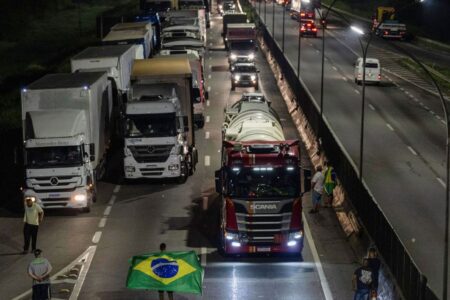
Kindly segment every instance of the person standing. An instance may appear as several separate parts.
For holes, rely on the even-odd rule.
[[[328,162],[324,162],[324,194],[325,192],[324,199],[324,207],[329,207],[332,205],[333,197],[333,191],[336,185],[336,172],[335,174],[334,169]]]
[[[324,188],[323,184],[324,182],[324,176],[322,172],[322,166],[319,165],[316,170],[316,172],[313,177],[311,181],[312,185],[312,200],[313,208],[308,212],[311,213],[316,213],[319,211],[320,203],[322,195]]]
[[[28,252],[31,239],[32,247],[32,251],[36,250],[37,238],[38,230],[41,223],[43,219],[44,213],[42,208],[30,197],[26,197],[25,204],[25,209],[24,216],[23,220],[24,224],[23,232],[24,236],[24,241],[23,254],[29,253]]]
[[[354,300],[368,300],[370,292],[372,288],[373,280],[373,272],[369,266],[369,262],[367,258],[363,258],[363,265],[355,270],[352,280],[352,287],[355,292],[354,296]]]
[[[166,245],[165,243],[161,243],[160,246],[160,252],[163,254],[166,250]],[[159,296],[159,300],[164,300],[164,291],[160,291],[162,290],[158,291]],[[173,300],[173,292],[171,291],[167,291],[168,297],[169,300]]]
[[[50,277],[49,275],[52,270],[52,266],[46,258],[41,257],[42,250],[36,248],[34,251],[35,258],[30,263],[28,267],[28,275],[33,279],[32,296],[32,300],[46,300],[51,299]]]
[[[380,272],[381,262],[379,258],[378,257],[378,253],[376,248],[371,246],[368,250],[368,265],[371,269],[373,273],[373,277],[372,292],[375,296],[378,294],[379,272]]]

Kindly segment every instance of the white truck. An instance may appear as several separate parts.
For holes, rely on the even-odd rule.
[[[105,175],[106,154],[109,144],[109,128],[111,121],[112,95],[111,85],[105,72],[89,72],[87,73],[55,74],[47,75],[31,84],[21,92],[21,99],[25,164],[26,174],[26,186],[24,190],[24,197],[30,197],[41,205],[44,209],[59,208],[74,208],[89,211],[90,207],[96,196],[96,182]]]
[[[163,50],[160,52],[160,56],[164,56],[188,58],[192,73],[193,94],[194,106],[194,122],[198,128],[203,128],[205,123],[204,112],[205,103],[208,98],[208,93],[205,88],[204,81],[204,77],[203,60],[197,51],[191,50]]]
[[[152,53],[153,36],[151,31],[146,29],[130,29],[124,30],[110,31],[102,40],[102,45],[136,45],[135,59],[143,59],[149,57]]]
[[[132,84],[130,100],[126,105],[124,153],[124,173],[126,179],[149,178],[178,178],[180,183],[186,182],[188,176],[194,172],[198,157],[197,150],[195,146],[193,111],[192,72],[187,58],[168,57],[159,57],[146,60],[136,60],[133,67],[132,76]]]
[[[94,72],[103,71],[107,72],[109,80],[111,81],[113,92],[113,113],[114,125],[112,131],[118,138],[120,135],[120,116],[124,110],[124,105],[130,86],[131,69],[135,56],[135,52],[134,45],[111,45],[105,46],[89,47],[78,54],[71,58],[71,70],[73,73],[78,72]]]

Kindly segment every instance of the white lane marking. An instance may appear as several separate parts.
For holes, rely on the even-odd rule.
[[[205,133],[205,139],[209,139],[210,137],[210,132],[208,131],[206,132]]]
[[[430,110],[428,106],[425,105],[424,107],[426,110]]]
[[[412,99],[416,102],[417,102],[419,101],[420,100],[415,97],[412,97]]]
[[[301,214],[303,215],[305,234],[307,239],[309,243],[308,244],[310,247],[316,267],[320,280],[323,292],[326,300],[331,300],[333,299],[328,282],[326,278],[320,258],[318,254],[316,246],[311,234],[310,228],[308,222],[304,213]]]
[[[437,177],[436,178],[441,185],[445,188],[446,186],[446,184],[441,178]]]
[[[82,267],[80,271],[80,274],[78,278],[80,279],[81,273],[85,267],[85,264],[88,263],[87,268],[89,268],[90,264],[95,253],[96,249],[97,246],[90,246],[83,253],[68,265],[55,274],[50,278],[51,282],[53,282],[57,280],[57,278],[66,273],[76,265],[80,263],[83,263]],[[16,297],[11,300],[30,299],[30,297],[26,297],[32,294],[32,290],[30,289]],[[76,294],[75,298],[69,298],[72,299],[77,299],[79,292],[78,290],[78,294]],[[72,296],[75,291],[75,287],[73,294],[72,292]],[[84,278],[81,279],[84,281]],[[79,281],[76,283],[79,284]]]
[[[93,235],[92,242],[95,244],[97,244],[100,240],[102,233],[102,231],[97,231],[96,233],[95,231],[94,237]]]
[[[354,89],[355,93],[360,94],[360,92],[358,90]]]
[[[201,247],[201,264],[204,268],[206,266],[207,262],[207,248],[205,247]]]
[[[316,49],[316,52],[319,53],[320,53],[320,51]]]
[[[209,70],[211,70],[212,69],[212,65],[209,65]]]
[[[210,122],[210,116],[206,116],[206,118],[205,122],[208,123]]]
[[[210,104],[210,100],[207,100],[206,103],[206,104],[209,108]]]
[[[204,162],[205,166],[210,166],[210,156],[206,155],[204,159]]]
[[[407,147],[413,155],[417,156],[417,152],[410,146],[407,146]]]
[[[331,67],[336,71],[339,70],[334,66]]]
[[[115,202],[116,198],[116,195],[112,195],[108,204],[112,206]]]
[[[105,226],[107,219],[106,217],[103,217],[100,221],[98,225],[99,228],[103,228]]]
[[[208,79],[211,79],[211,74],[209,74],[208,77]]]
[[[211,60],[212,60],[212,57],[210,55],[208,59]]]
[[[400,90],[404,92],[406,90],[404,88],[400,87]]]
[[[107,216],[110,214],[112,207],[113,206],[107,206],[104,212],[104,215]]]
[[[84,261],[78,276],[78,280],[74,287],[71,295],[69,299],[70,300],[74,300],[78,299],[78,297],[81,291],[81,289],[86,278],[96,250],[96,246],[90,246],[88,249],[89,252],[79,261]]]
[[[441,120],[441,124],[442,122],[445,126],[446,125],[446,121],[445,120]]]
[[[347,81],[347,78],[346,77],[342,77],[343,80],[346,81]]]
[[[115,186],[115,187],[113,191],[113,193],[118,193],[120,190],[121,186],[119,185]]]
[[[376,110],[374,106],[370,104],[368,104],[369,108],[374,111]]]
[[[430,112],[432,115],[436,115],[436,113],[434,111],[430,110]]]
[[[394,128],[388,123],[386,123],[386,126],[392,131],[394,131]]]
[[[211,90],[211,86],[208,86],[207,89],[208,92],[212,91]]]

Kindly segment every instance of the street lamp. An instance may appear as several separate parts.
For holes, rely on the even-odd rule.
[[[266,27],[266,12],[267,0],[264,0],[264,24]]]
[[[285,36],[285,16],[286,6],[286,2],[287,1],[283,0],[284,5],[282,7],[283,11],[283,15],[282,30],[282,52],[284,53]]]
[[[276,40],[275,37],[275,30],[274,32],[275,25],[274,27],[275,23],[275,0],[272,0],[272,33],[274,44]]]

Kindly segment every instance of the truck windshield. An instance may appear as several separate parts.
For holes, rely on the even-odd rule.
[[[163,114],[156,114],[134,115],[127,115],[127,124],[126,137],[163,137],[174,136],[177,134],[176,125],[176,118],[175,113],[167,113]]]
[[[57,147],[50,147],[28,148],[26,150],[26,164],[28,168],[40,168],[63,167],[68,167],[81,166],[83,162],[82,155],[81,146],[59,146]]]
[[[264,199],[264,198],[297,197],[299,196],[300,186],[300,177],[297,169],[289,170],[285,167],[269,168],[271,167],[255,167],[247,168],[233,168],[228,171],[228,179],[227,194],[232,197]]]
[[[255,50],[255,43],[252,41],[233,41],[235,42],[231,42],[229,47],[231,51],[235,50],[236,51],[242,51]]]

